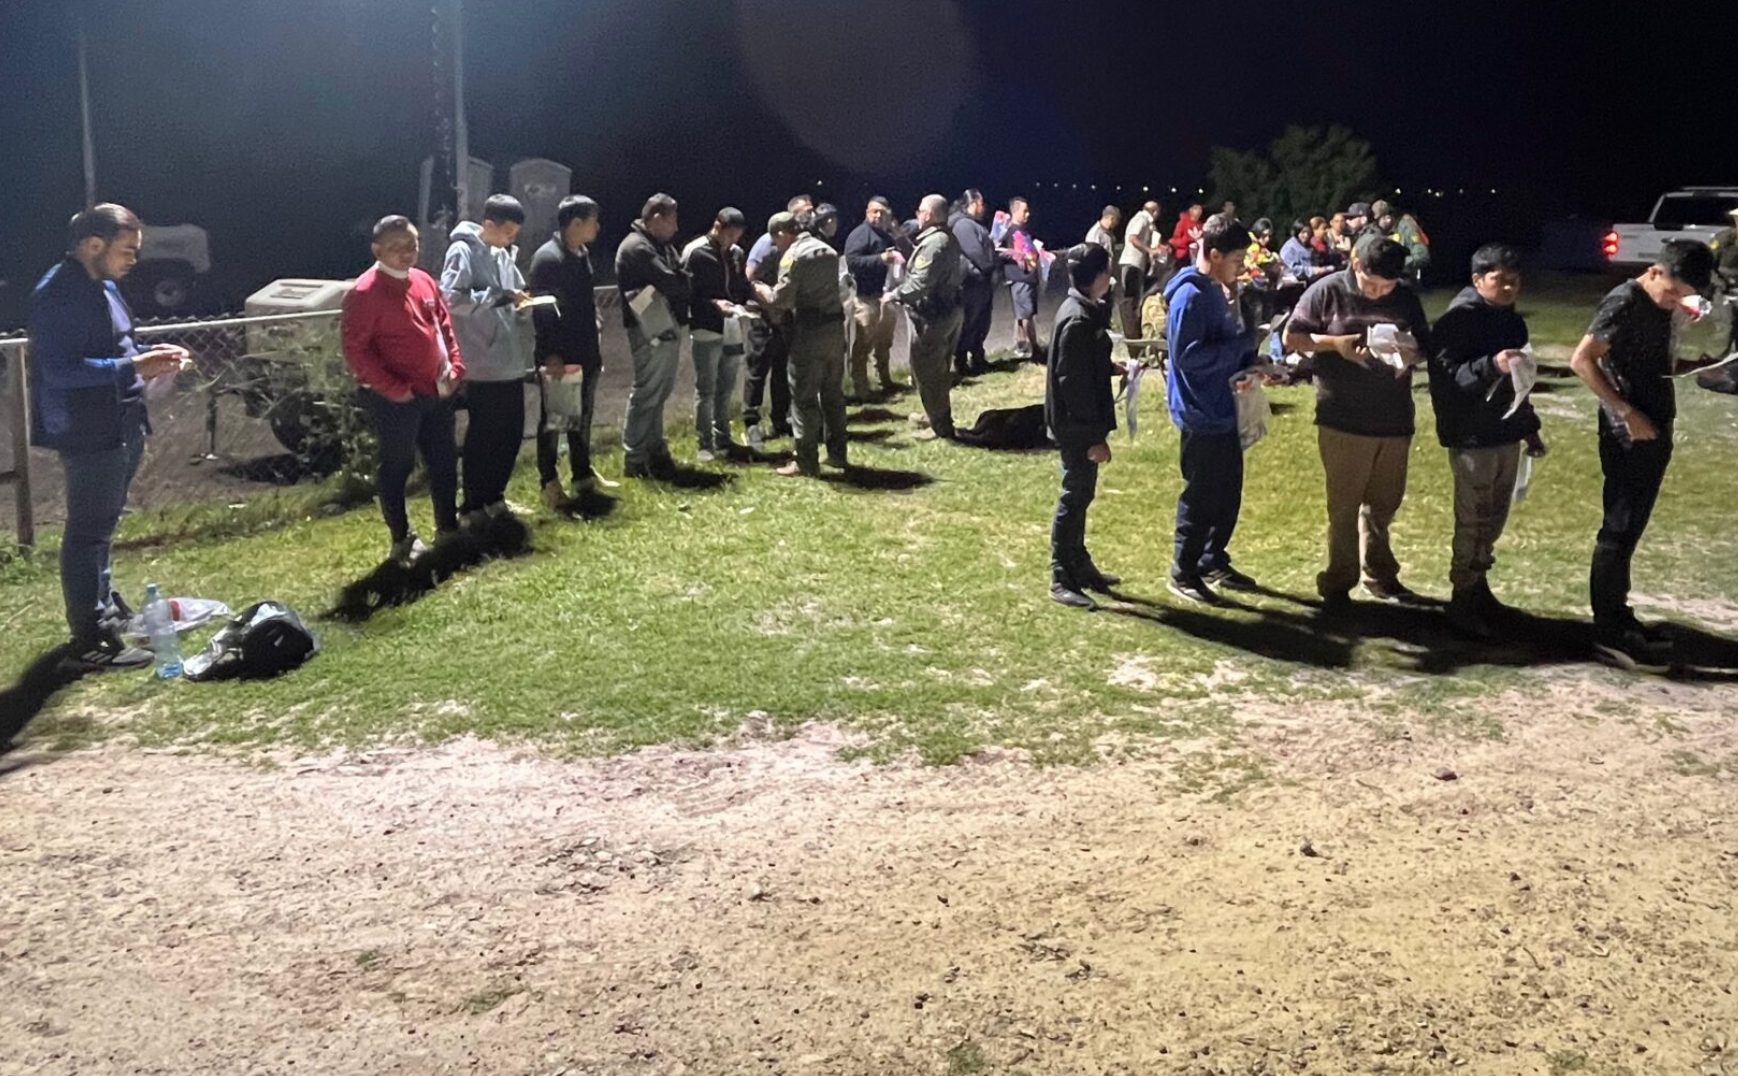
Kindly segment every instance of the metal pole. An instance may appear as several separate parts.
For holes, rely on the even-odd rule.
[[[457,203],[455,221],[464,220],[469,203],[469,168],[470,158],[464,86],[464,45],[462,0],[451,0],[452,36],[454,44],[453,77],[453,94],[456,179],[455,187]]]
[[[30,468],[29,427],[24,347],[16,347],[0,357],[5,363],[7,425],[11,426],[12,471],[7,475],[14,492],[17,541],[22,548],[32,548],[35,543],[35,532]]]
[[[75,11],[78,68],[80,93],[85,207],[90,208],[96,204],[96,179],[87,52],[87,37],[85,29],[84,10],[82,5]]]

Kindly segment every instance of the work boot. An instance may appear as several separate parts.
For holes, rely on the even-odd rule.
[[[1475,589],[1455,589],[1445,612],[1451,627],[1459,634],[1478,640],[1489,640],[1495,635],[1486,618],[1480,600],[1479,592]]]

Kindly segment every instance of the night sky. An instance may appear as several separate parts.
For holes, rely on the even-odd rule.
[[[1178,3],[1132,0],[467,0],[467,70],[472,153],[499,162],[544,155],[575,167],[575,187],[600,199],[616,238],[647,194],[662,188],[682,199],[687,233],[728,202],[759,218],[797,189],[838,200],[851,220],[872,190],[892,195],[905,215],[923,191],[983,187],[995,203],[1017,192],[1034,196],[1038,234],[1076,242],[1102,200],[1138,204],[1138,185],[1187,190],[1202,182],[1210,145],[1262,146],[1288,123],[1345,123],[1374,144],[1383,177],[1402,188],[1497,189],[1505,206],[1528,214],[1633,218],[1664,188],[1689,183],[1738,183],[1738,130],[1732,123],[1738,24],[1731,7],[1591,1],[1583,3]],[[277,275],[352,275],[367,259],[361,228],[387,211],[415,212],[417,165],[435,143],[430,0],[89,0],[100,197],[129,203],[150,222],[204,224],[233,295]],[[0,271],[6,312],[60,249],[63,224],[82,198],[74,33],[64,0],[0,0]]]

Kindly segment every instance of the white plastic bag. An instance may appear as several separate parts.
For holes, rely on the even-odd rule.
[[[181,634],[199,627],[215,619],[232,616],[232,609],[226,604],[217,600],[194,598],[168,598],[168,602],[175,632]],[[125,634],[139,638],[147,638],[142,612],[138,612],[128,621],[124,628]]]
[[[1236,407],[1238,430],[1241,446],[1246,451],[1267,435],[1269,422],[1272,416],[1272,410],[1262,384],[1262,376],[1258,371],[1247,370],[1234,375],[1230,381]]]
[[[545,430],[564,432],[580,429],[583,415],[583,402],[582,393],[584,374],[576,369],[557,378],[551,378],[546,372],[540,373],[542,388],[542,402]]]

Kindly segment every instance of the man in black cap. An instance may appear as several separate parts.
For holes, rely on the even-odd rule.
[[[1352,204],[1345,210],[1342,235],[1350,239],[1354,245],[1368,229],[1372,221],[1372,206],[1366,202],[1359,201]]]

